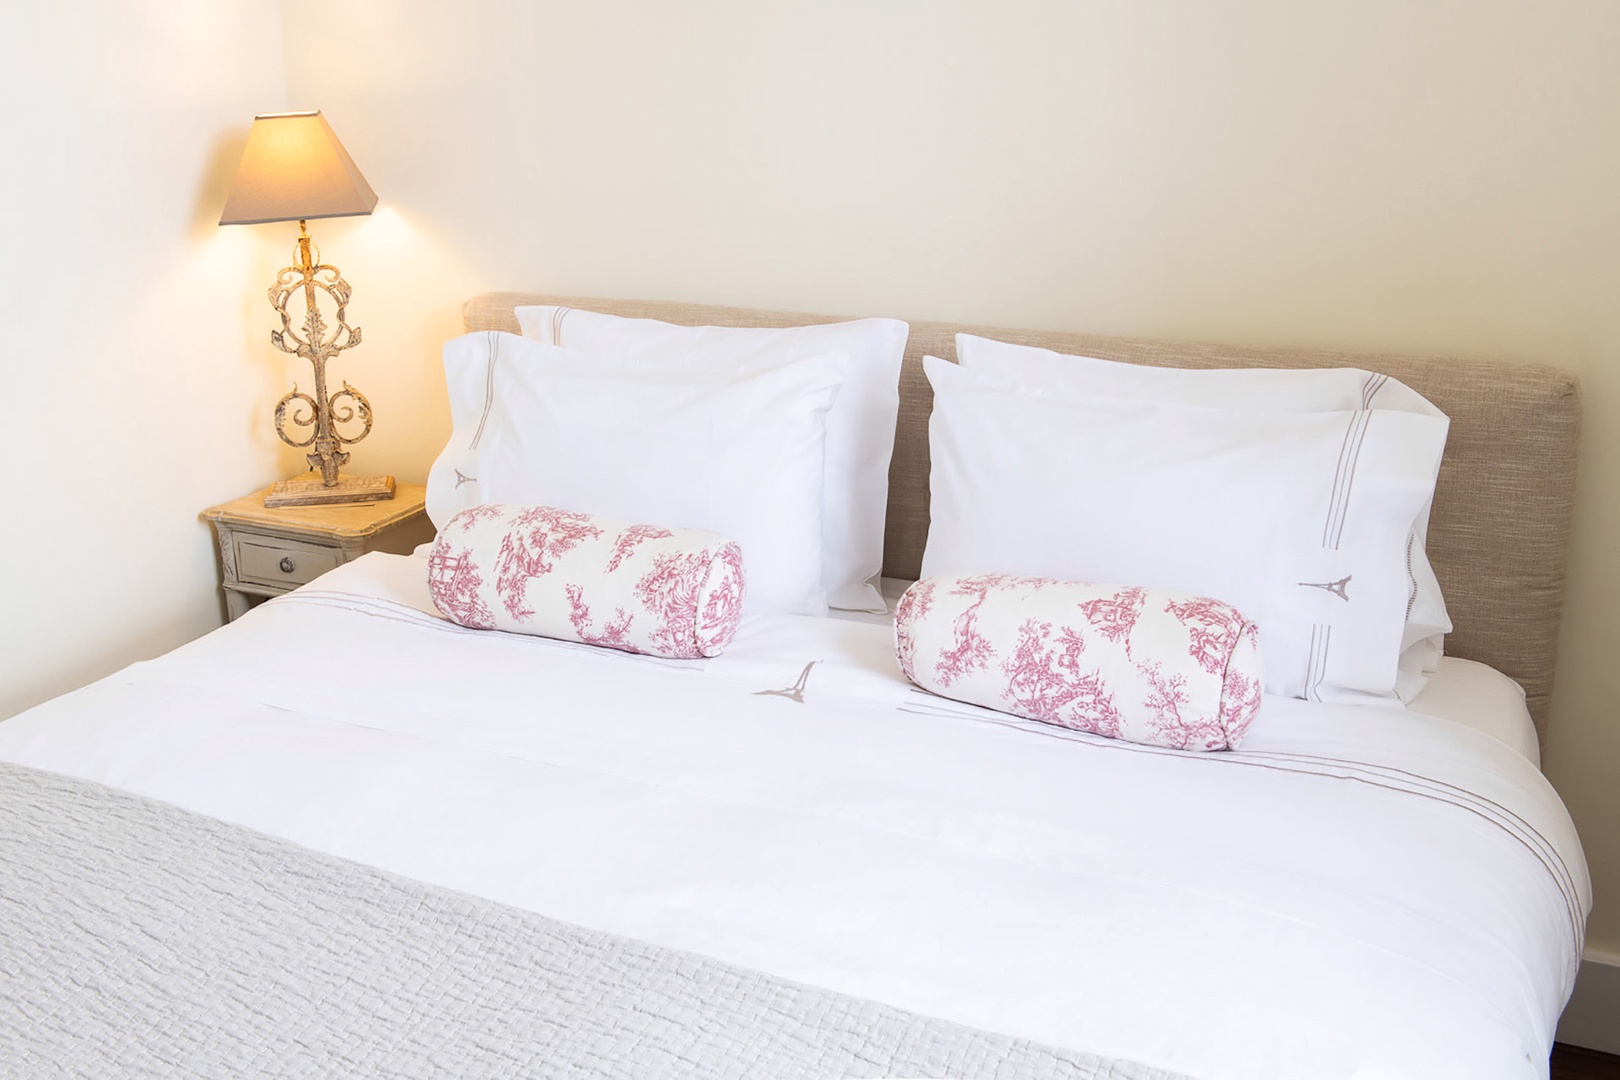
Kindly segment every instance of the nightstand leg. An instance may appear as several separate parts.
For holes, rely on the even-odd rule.
[[[247,612],[250,606],[249,598],[244,594],[231,589],[224,590],[227,610],[227,622],[233,622]]]

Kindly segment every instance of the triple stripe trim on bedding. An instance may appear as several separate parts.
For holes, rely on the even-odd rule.
[[[911,700],[899,706],[902,712],[993,723],[1047,737],[1086,742],[1101,749],[1129,752],[1171,754],[1193,761],[1332,777],[1445,803],[1483,819],[1508,834],[1534,856],[1557,885],[1564,902],[1572,934],[1571,946],[1577,965],[1584,946],[1584,920],[1575,879],[1554,845],[1517,813],[1468,789],[1395,767],[1282,751],[1231,750],[1215,755],[1187,755],[1165,748],[1109,740],[945,700],[916,689]]]
[[[1568,916],[1572,954],[1577,964],[1583,948],[1585,924],[1575,878],[1552,842],[1512,810],[1467,789],[1397,768],[1310,755],[1244,750],[1189,755],[1171,749],[1120,742],[938,697],[914,687],[898,711],[994,724],[1043,737],[1079,742],[1114,752],[1171,754],[1212,768],[1253,767],[1331,777],[1446,804],[1485,820],[1520,844],[1541,864],[1560,890]],[[365,595],[307,587],[267,602],[274,605],[305,604],[340,608],[358,614],[412,625],[430,632],[453,634],[481,634],[397,603]],[[702,669],[703,664],[613,653],[602,657],[603,661],[654,664],[690,671]],[[596,656],[603,651],[571,643],[501,634],[501,640],[540,647],[582,650],[582,655]]]

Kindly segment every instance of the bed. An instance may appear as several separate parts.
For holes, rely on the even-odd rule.
[[[1344,706],[1269,698],[1239,751],[1193,755],[1077,734],[924,694],[898,673],[888,616],[750,616],[723,656],[681,663],[454,626],[433,608],[423,556],[368,555],[185,647],[0,723],[5,956],[0,959],[0,1067],[12,1074],[512,1075],[1422,1077],[1545,1077],[1553,1032],[1578,966],[1591,889],[1573,824],[1537,765],[1554,668],[1580,407],[1574,381],[1558,371],[1421,358],[1270,352],[1033,332],[984,331],[1001,339],[1140,363],[1192,367],[1361,365],[1403,379],[1453,418],[1427,543],[1455,623],[1441,667],[1411,706]],[[907,345],[884,550],[887,595],[918,575],[928,520],[927,353],[950,358],[956,325],[915,323]],[[515,329],[514,306],[557,303],[690,325],[781,326],[830,321],[791,313],[500,293],[468,301],[468,330]]]

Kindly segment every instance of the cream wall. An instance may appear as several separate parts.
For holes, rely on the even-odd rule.
[[[1,204],[6,218],[0,260],[0,348],[6,452],[0,456],[0,566],[0,717],[202,634],[221,622],[211,539],[196,512],[279,474],[283,457],[266,441],[268,413],[287,378],[256,355],[268,327],[266,253],[254,233],[214,225],[253,113],[280,107],[285,95],[279,8],[269,3],[157,0],[139,5],[100,0],[73,4],[32,4],[8,13],[0,47]]]
[[[1620,504],[1620,6],[1604,0],[1535,4],[1502,0],[1272,0],[971,3],[934,1],[482,3],[287,0],[286,41],[323,44],[286,51],[290,103],[327,109],[391,216],[322,227],[328,253],[353,280],[370,355],[353,361],[382,416],[365,465],[421,477],[447,431],[436,348],[456,328],[459,300],[483,288],[528,288],[1265,344],[1422,351],[1563,365],[1583,377],[1588,412],[1572,573],[1547,770],[1575,815],[1592,862],[1600,904],[1591,924],[1591,955],[1620,954],[1620,729],[1610,675],[1619,645],[1620,571],[1611,560]]]

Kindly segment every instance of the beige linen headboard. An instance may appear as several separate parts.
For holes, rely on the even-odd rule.
[[[901,405],[891,471],[884,568],[886,576],[915,579],[919,571],[929,520],[927,423],[933,395],[920,366],[924,354],[955,359],[954,334],[962,332],[1100,358],[1169,367],[1358,367],[1392,375],[1426,396],[1451,417],[1452,423],[1432,514],[1427,548],[1456,629],[1446,640],[1447,654],[1488,663],[1524,686],[1533,718],[1545,737],[1564,587],[1580,418],[1579,387],[1573,375],[1543,366],[1500,364],[1412,355],[1378,355],[1160,342],[1082,334],[912,322],[901,379]],[[474,297],[463,306],[466,329],[517,331],[514,306],[552,304],[689,325],[782,326],[834,322],[841,317],[652,301],[614,300],[519,293],[491,293]]]

